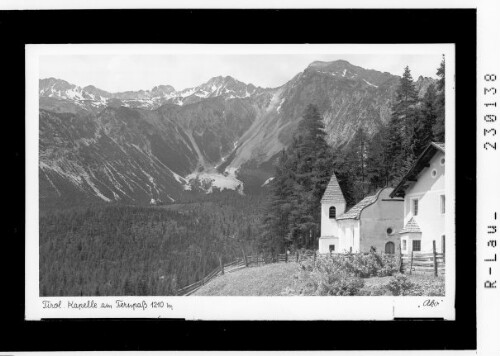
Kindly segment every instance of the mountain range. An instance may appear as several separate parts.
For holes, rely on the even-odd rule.
[[[120,202],[134,204],[153,204],[177,201],[218,190],[232,189],[244,194],[257,190],[272,178],[272,163],[277,154],[290,143],[305,107],[311,103],[317,105],[324,120],[329,144],[335,147],[349,142],[358,128],[363,127],[370,135],[390,119],[392,104],[400,77],[389,73],[365,69],[339,59],[333,62],[314,62],[283,85],[276,88],[263,88],[244,83],[228,76],[217,76],[198,86],[178,91],[170,85],[160,85],[148,90],[111,93],[92,86],[81,87],[56,78],[39,79],[39,163],[40,203],[44,206],[59,206],[80,204],[84,202]],[[415,84],[421,96],[435,80],[430,78],[419,77]]]

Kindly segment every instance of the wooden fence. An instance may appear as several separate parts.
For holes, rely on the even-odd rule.
[[[217,267],[200,280],[178,290],[177,295],[182,296],[189,296],[195,292],[204,285],[211,281],[213,279],[226,273],[231,273],[247,267],[254,267],[277,262],[299,262],[316,256],[316,252],[314,251],[307,250],[305,251],[288,254],[281,254],[274,256],[267,256],[265,257],[261,255],[251,256],[247,256],[243,259],[239,259],[223,265],[223,267]]]
[[[444,275],[445,271],[445,257],[444,253],[437,253],[435,246],[435,241],[433,241],[433,252],[426,253],[414,252],[412,250],[411,254],[406,255],[402,255],[401,261],[402,263],[402,271],[407,274],[432,274],[435,276]]]
[[[245,258],[236,260],[218,267],[213,270],[200,280],[178,290],[177,295],[182,296],[189,296],[213,279],[226,273],[231,273],[247,267],[254,267],[272,263],[283,262],[300,262],[312,258],[316,259],[318,251],[306,250],[288,254],[281,254],[274,256],[264,256],[260,255],[250,256],[245,256]],[[400,270],[405,273],[410,274],[433,274],[436,276],[444,274],[445,270],[445,258],[443,253],[437,253],[434,246],[433,252],[427,253],[423,253],[413,252],[409,255],[399,255]]]

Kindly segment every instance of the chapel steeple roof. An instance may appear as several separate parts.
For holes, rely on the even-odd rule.
[[[320,203],[344,203],[345,205],[345,200],[337,179],[335,173],[332,172],[332,176],[326,188]]]

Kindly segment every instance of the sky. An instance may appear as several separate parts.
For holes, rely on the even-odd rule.
[[[197,86],[216,76],[231,76],[243,82],[263,87],[277,87],[284,84],[314,61],[331,61],[342,59],[366,69],[372,69],[397,75],[401,75],[405,66],[409,66],[415,80],[420,76],[437,78],[436,72],[441,60],[441,54],[396,55],[390,54],[311,54],[258,54],[246,55],[222,54],[128,55],[44,55],[39,57],[39,78],[53,77],[65,80],[79,86],[93,85],[103,90],[114,92],[133,90],[149,90],[158,85],[171,85],[177,90]]]

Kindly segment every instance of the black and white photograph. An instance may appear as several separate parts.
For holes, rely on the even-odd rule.
[[[452,114],[444,110],[453,88],[453,58],[452,45],[341,45],[319,46],[213,45],[151,46],[146,53],[138,46],[124,45],[114,52],[95,46],[62,48],[37,56],[38,150],[38,297],[124,297],[128,296],[225,297],[331,297],[321,303],[340,297],[387,297],[431,297],[440,299],[453,296],[453,269],[447,268],[454,251],[453,225],[446,220],[453,208],[453,168],[446,156],[453,155],[453,146],[447,143],[447,129],[453,130]]]
[[[330,1],[166,1],[17,1],[5,0],[0,6],[3,129],[4,159],[4,234],[2,246],[2,352],[12,354],[31,352],[187,352],[224,351],[372,353],[438,352],[493,355],[499,347],[498,281],[498,85],[500,49],[495,44],[500,33],[499,6],[493,0],[445,2]]]

